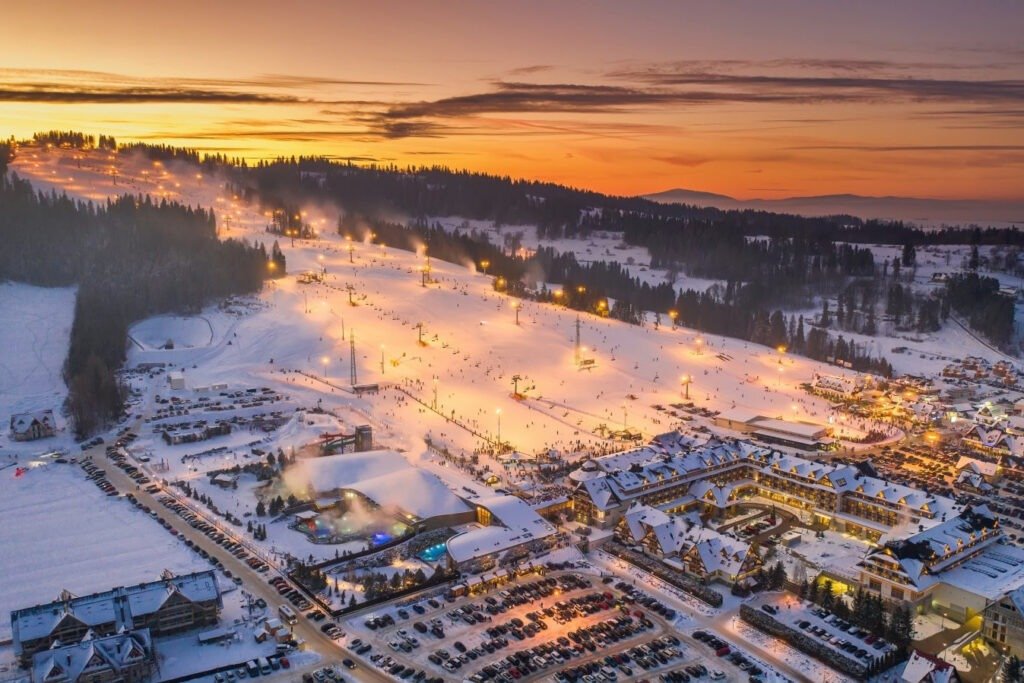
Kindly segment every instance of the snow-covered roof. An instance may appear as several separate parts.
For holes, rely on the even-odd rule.
[[[720,572],[734,577],[740,570],[750,550],[749,544],[705,526],[697,515],[671,516],[650,506],[635,504],[623,516],[632,540],[639,542],[652,532],[662,554],[669,556],[693,553],[698,555],[707,573]]]
[[[53,411],[49,409],[13,414],[10,418],[10,428],[13,433],[18,434],[22,434],[28,432],[34,423],[38,423],[43,426],[49,429],[54,429],[55,425]]]
[[[437,516],[469,512],[470,508],[458,497],[435,475],[419,468],[408,466],[406,468],[382,475],[353,482],[347,488],[357,491],[384,508],[398,508],[421,519],[426,519]]]
[[[797,437],[808,441],[806,443],[814,443],[814,440],[819,438],[827,432],[827,428],[821,425],[770,418],[757,419],[753,424],[760,430],[765,430]]]
[[[914,650],[907,662],[901,674],[901,680],[905,683],[947,683],[951,680],[955,670],[952,665],[934,656]]]
[[[557,532],[554,527],[545,522],[544,526],[525,531],[521,529],[512,529],[500,526],[489,526],[473,529],[451,537],[446,543],[447,552],[455,562],[462,562],[503,551],[531,541],[538,540],[552,535]]]
[[[1020,597],[1019,602],[1024,602],[1024,549],[1012,544],[997,543],[988,546],[980,553],[957,567],[944,571],[939,577],[942,582],[968,592],[993,598],[1009,593]]]
[[[513,495],[503,495],[499,494],[473,500],[474,504],[485,508],[504,525],[513,529],[527,529],[547,524],[531,506],[521,499]]]
[[[11,616],[14,644],[46,637],[65,619],[74,619],[87,626],[96,626],[113,624],[117,627],[131,628],[134,619],[157,611],[171,595],[177,593],[194,602],[220,601],[220,593],[214,572],[209,570],[127,587],[119,587],[104,592],[54,602],[13,611]]]
[[[36,653],[32,661],[32,681],[76,681],[95,670],[99,671],[108,668],[118,672],[128,666],[152,657],[152,643],[149,629],[140,629],[130,632],[120,633],[98,638],[89,637],[81,642],[70,644]]]
[[[398,451],[380,450],[303,459],[286,471],[286,482],[302,490],[310,490],[319,496],[334,494],[341,488],[356,491],[383,507],[395,507],[422,519],[470,510],[437,476],[411,465]]]
[[[998,464],[984,461],[966,456],[961,456],[956,465],[956,470],[961,470],[965,468],[969,468],[981,475],[990,477],[996,475],[998,468]]]
[[[286,471],[286,483],[295,484],[298,489],[312,488],[316,493],[334,493],[337,489],[350,488],[356,482],[394,473],[411,467],[407,460],[398,452],[387,450],[341,454],[301,459]]]

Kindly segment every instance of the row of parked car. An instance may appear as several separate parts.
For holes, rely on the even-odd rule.
[[[621,615],[570,632],[554,641],[511,654],[471,675],[467,678],[474,683],[482,683],[493,680],[508,683],[551,666],[560,666],[571,659],[635,636],[653,627],[653,623],[645,619],[636,619],[628,615]]]
[[[108,496],[115,496],[119,494],[116,489],[106,478],[106,472],[87,460],[81,463],[83,470],[87,473],[87,478],[95,483],[98,488]]]
[[[608,655],[601,659],[557,672],[554,678],[560,683],[574,683],[579,680],[585,683],[600,683],[617,680],[620,674],[627,677],[634,676],[634,667],[647,671],[664,666],[683,656],[683,652],[679,647],[679,639],[673,635],[665,635],[647,642],[633,647],[620,653]],[[691,679],[688,675],[684,674],[686,682]]]
[[[270,568],[265,562],[249,553],[245,547],[222,532],[212,524],[208,522],[172,496],[162,496],[159,502],[176,513],[193,528],[199,531],[259,573],[268,573]],[[241,580],[236,577],[232,577],[236,584],[240,584]],[[214,561],[215,566],[221,566],[219,561]],[[230,571],[225,571],[225,575],[231,576]]]
[[[389,656],[380,653],[376,653],[370,656],[370,661],[383,671],[384,671],[398,679],[416,681],[422,683],[444,683],[444,679],[440,677],[431,677],[424,670],[404,665],[395,661]]]
[[[260,657],[249,661],[231,670],[215,674],[214,679],[216,683],[230,683],[234,681],[249,678],[255,678],[261,675],[269,675],[275,671],[283,669],[290,669],[291,664],[287,657],[282,655]]]
[[[300,610],[304,611],[312,608],[312,604],[295,588],[290,584],[281,576],[273,576],[268,581],[281,596],[285,598]]]
[[[826,628],[813,623],[808,620],[801,620],[796,623],[799,628],[842,651],[847,653],[866,663],[880,656],[893,647],[885,640],[873,635],[867,630],[854,625],[832,614],[823,608],[814,608],[811,612],[832,628]],[[849,636],[837,635],[836,631]]]
[[[764,674],[764,670],[756,663],[752,661],[742,652],[733,650],[725,641],[710,633],[700,630],[693,632],[694,639],[703,643],[714,650],[716,655],[729,661],[748,674],[751,680],[759,679]]]
[[[654,612],[668,621],[674,620],[677,615],[674,609],[667,607],[663,602],[658,600],[641,590],[633,586],[622,581],[620,581],[614,586],[625,594],[623,601],[627,603],[631,601],[640,604]]]

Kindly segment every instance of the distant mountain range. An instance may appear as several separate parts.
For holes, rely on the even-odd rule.
[[[665,203],[681,203],[699,206],[741,210],[748,209],[811,216],[836,215],[849,215],[867,219],[874,218],[906,221],[926,226],[936,226],[946,224],[976,224],[1004,227],[1011,225],[1024,226],[1024,201],[933,199],[891,196],[874,197],[849,194],[842,194],[772,199],[756,199],[742,200],[719,194],[678,188],[643,196],[654,201]]]

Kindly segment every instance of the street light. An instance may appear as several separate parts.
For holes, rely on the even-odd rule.
[[[700,336],[695,339],[696,351],[697,355],[702,355],[702,348],[703,340]]]
[[[674,329],[676,325],[676,321],[678,317],[678,313],[675,309],[671,309],[667,312],[671,320],[673,329]]]
[[[485,275],[487,275],[487,271],[490,265],[490,261],[486,259],[484,259],[480,261],[480,265]]]
[[[515,323],[517,326],[520,324],[519,317],[520,305],[518,301],[511,301],[511,305],[514,310],[515,314]]]
[[[500,448],[501,442],[501,408],[496,408],[497,424],[497,440]]]
[[[329,363],[329,357],[327,356],[323,356],[321,360],[324,370],[324,377],[326,380],[327,374],[327,367]]]
[[[689,387],[693,380],[691,375],[688,374],[683,376],[681,381],[684,386],[684,398],[689,401]]]
[[[384,371],[385,361],[385,348],[384,344],[380,344],[381,354],[381,358],[380,363],[381,373],[383,376],[385,369]]]

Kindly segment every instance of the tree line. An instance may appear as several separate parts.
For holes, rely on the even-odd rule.
[[[0,240],[6,247],[0,251],[0,278],[42,286],[78,286],[68,354],[63,373],[69,390],[68,407],[77,434],[85,435],[115,419],[122,411],[125,394],[115,375],[125,360],[128,327],[137,320],[160,313],[194,313],[213,298],[258,291],[269,272],[267,249],[261,244],[251,245],[233,240],[218,241],[214,212],[143,196],[126,196],[103,203],[82,202],[54,192],[37,194],[28,182],[15,176],[0,176]],[[274,250],[281,266],[277,273],[284,272],[284,257]]]

